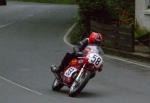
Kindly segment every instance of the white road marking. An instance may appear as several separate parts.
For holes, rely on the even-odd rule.
[[[147,68],[150,68],[150,66],[142,63],[140,62],[135,61],[127,60],[123,58],[115,57],[116,56],[106,55],[105,53],[105,57],[114,59],[118,60],[132,64],[133,64]],[[76,25],[76,23],[74,23],[68,30],[64,36],[64,38],[63,39],[66,44],[72,47],[74,46],[69,42],[67,40],[68,35],[69,35],[72,30]]]
[[[66,44],[72,47],[74,46],[72,44],[68,42],[67,38],[70,33],[76,25],[76,23],[74,23],[68,30],[64,36],[64,38],[63,39]]]
[[[7,27],[8,26],[14,24],[12,23],[6,23],[8,24],[0,25],[0,29],[3,28]]]
[[[15,23],[16,22],[12,22],[2,25],[0,25],[0,29],[4,28],[11,25]],[[29,14],[27,15],[22,18],[20,18],[20,20],[24,20],[34,16],[34,14]]]
[[[0,76],[0,80],[1,79],[9,83],[21,88],[35,94],[39,95],[43,95],[43,94],[37,91],[33,90],[21,85],[10,80],[2,76]]]
[[[0,80],[1,79],[9,83],[21,88],[35,94],[39,95],[43,95],[43,94],[37,91],[33,90],[21,85],[10,80],[2,76],[0,76]],[[7,27],[15,23],[13,22],[9,23],[3,25],[0,25],[0,29]],[[31,14],[29,15],[24,19],[31,17],[35,15]]]
[[[105,57],[114,59],[118,60],[132,64],[133,64],[147,68],[150,68],[150,65],[147,65],[140,62],[128,60],[123,58],[118,57],[109,55],[105,55]]]

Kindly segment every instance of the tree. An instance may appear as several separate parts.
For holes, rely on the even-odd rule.
[[[81,33],[86,35],[82,35],[85,36],[88,34],[89,34],[90,30],[90,24],[91,18],[93,18],[99,15],[100,14],[96,12],[101,12],[105,10],[103,9],[105,6],[105,0],[78,0],[79,8],[79,25],[81,29]]]
[[[0,5],[6,5],[6,0],[0,0]]]
[[[124,0],[126,1],[120,0],[78,0],[79,7],[79,11],[80,21],[86,27],[82,27],[85,29],[84,32],[87,31],[87,34],[90,30],[90,20],[92,19],[105,23],[111,23],[122,24],[129,25],[134,23],[134,18],[135,12],[134,14],[135,8],[135,0]]]

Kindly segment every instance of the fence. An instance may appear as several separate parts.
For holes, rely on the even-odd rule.
[[[110,48],[124,51],[133,52],[134,50],[134,36],[133,29],[130,27],[121,26],[111,25],[101,23],[97,23],[96,21],[91,20],[91,31],[101,32],[104,36],[104,41],[103,45],[106,47]]]

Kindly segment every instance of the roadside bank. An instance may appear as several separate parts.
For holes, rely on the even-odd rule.
[[[116,56],[125,58],[130,59],[135,61],[144,62],[149,64],[150,62],[150,54],[147,54],[135,52],[127,52],[119,50],[113,49],[114,48],[109,48],[102,46],[104,47],[102,47],[105,53],[106,54]],[[64,40],[67,45],[68,43],[68,45],[73,47],[73,44],[71,43],[74,43],[81,39],[77,34],[77,36],[74,35],[76,35],[75,33],[77,28],[76,27],[77,23],[76,23],[72,25],[64,37]],[[72,42],[72,39],[76,39],[76,40]],[[77,38],[79,37],[79,39]]]

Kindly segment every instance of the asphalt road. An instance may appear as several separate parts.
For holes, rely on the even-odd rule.
[[[34,3],[12,2],[8,2],[8,6],[1,6],[0,9],[0,103],[149,103],[150,99],[150,68],[149,64],[144,64],[131,62],[127,60],[115,58],[110,56],[104,56],[105,65],[104,63],[104,69],[101,73],[97,73],[96,77],[88,83],[86,87],[78,97],[74,98],[69,98],[67,94],[68,88],[63,88],[61,92],[53,92],[51,89],[51,85],[53,81],[54,77],[48,68],[50,64],[59,64],[65,52],[66,52],[72,49],[64,43],[63,38],[65,34],[73,23],[74,23],[74,19],[77,14],[77,6],[73,5],[58,5],[42,4]]]

